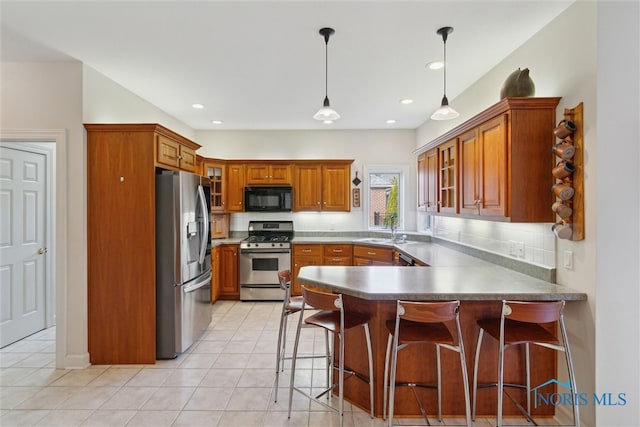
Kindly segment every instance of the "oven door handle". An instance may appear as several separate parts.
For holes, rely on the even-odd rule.
[[[280,289],[280,285],[279,284],[271,285],[266,284],[260,285],[253,285],[244,284],[240,285],[241,288],[245,288],[264,289]]]
[[[289,249],[281,249],[273,248],[275,249],[266,248],[264,249],[242,249],[239,251],[243,254],[251,255],[252,254],[278,253],[280,253],[287,254],[291,252]]]

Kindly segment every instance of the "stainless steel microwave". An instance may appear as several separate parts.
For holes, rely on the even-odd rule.
[[[292,187],[288,186],[255,186],[244,188],[244,195],[245,211],[258,212],[290,212],[292,209]]]

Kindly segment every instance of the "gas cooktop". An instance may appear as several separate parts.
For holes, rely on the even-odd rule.
[[[242,241],[240,245],[241,249],[252,248],[290,248],[290,240],[294,237],[293,225],[293,221],[250,221],[248,229],[248,237]]]

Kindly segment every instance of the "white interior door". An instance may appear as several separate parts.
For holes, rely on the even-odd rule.
[[[45,228],[47,176],[46,165],[46,158],[45,154],[4,146],[0,146],[0,348],[45,328],[46,324],[45,271],[46,254]]]

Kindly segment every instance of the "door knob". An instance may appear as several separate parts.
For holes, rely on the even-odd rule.
[[[38,254],[42,255],[43,254],[47,252],[47,248],[41,248],[38,250]]]

